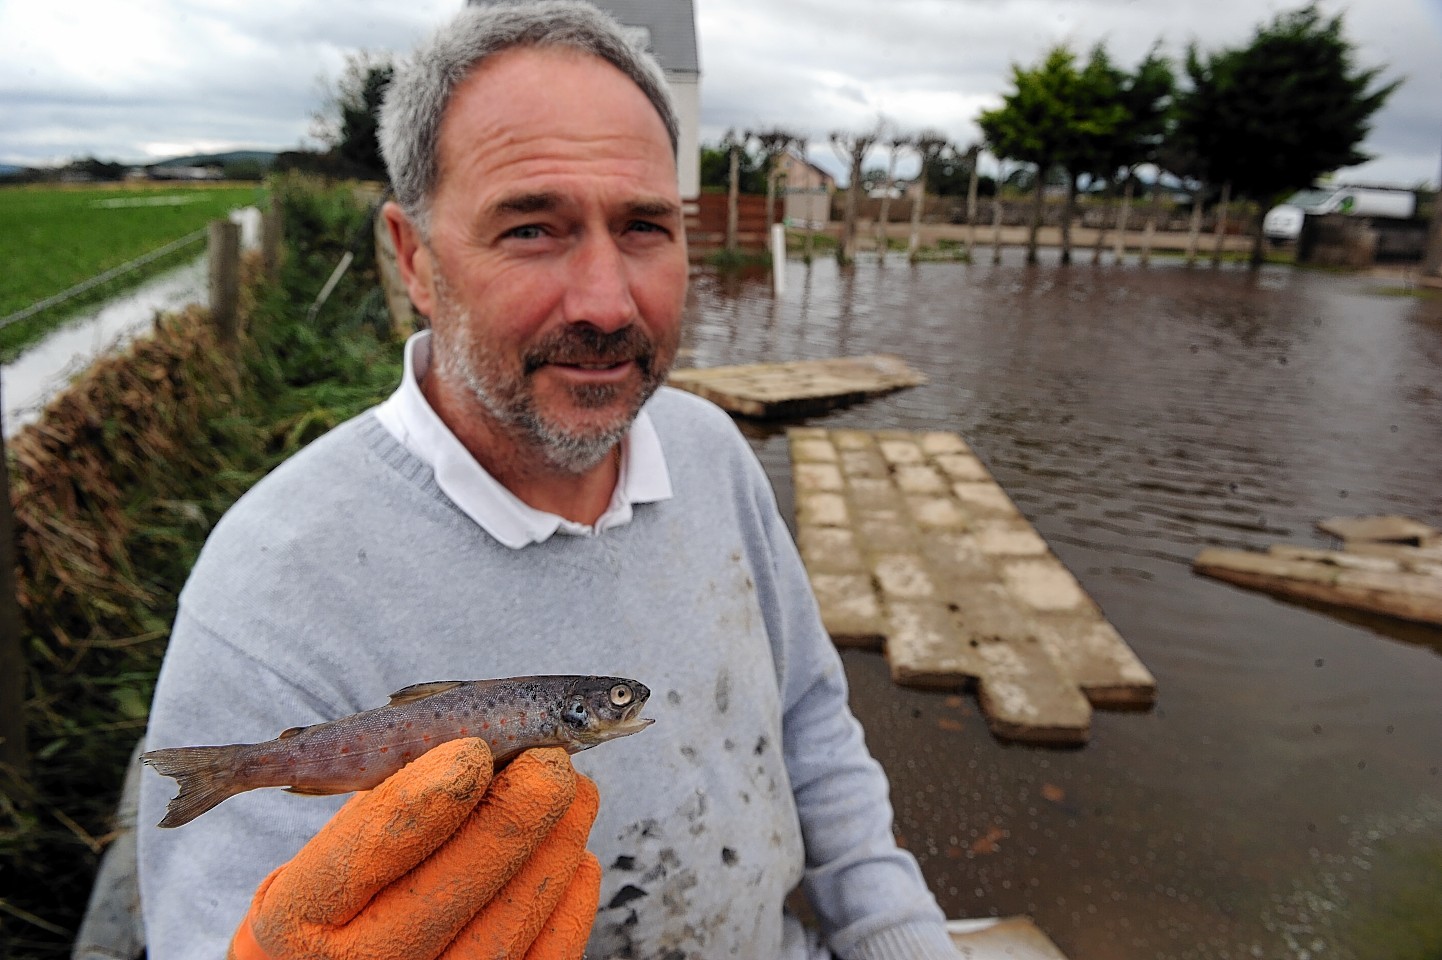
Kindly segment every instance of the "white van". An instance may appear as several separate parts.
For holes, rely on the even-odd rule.
[[[1354,187],[1331,188],[1303,190],[1293,195],[1287,202],[1268,211],[1263,220],[1263,231],[1266,237],[1274,241],[1294,241],[1300,235],[1305,215],[1340,214],[1354,216],[1405,219],[1413,217],[1416,209],[1416,194],[1410,190]]]

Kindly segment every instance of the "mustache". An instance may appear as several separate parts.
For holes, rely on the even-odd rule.
[[[546,364],[611,364],[634,360],[643,372],[649,372],[655,353],[653,341],[633,325],[609,333],[592,326],[581,324],[559,329],[535,344],[522,356],[524,374],[530,374]]]

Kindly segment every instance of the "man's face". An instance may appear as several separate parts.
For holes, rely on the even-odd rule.
[[[603,60],[571,50],[519,49],[496,56],[460,84],[442,120],[439,147],[439,181],[433,198],[429,242],[419,256],[429,257],[435,380],[426,391],[461,438],[525,454],[539,454],[550,466],[578,474],[601,462],[666,375],[675,356],[687,279],[687,259],[674,160],[666,129],[651,103],[627,76]]]

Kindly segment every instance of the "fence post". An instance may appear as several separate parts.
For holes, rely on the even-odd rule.
[[[9,467],[2,434],[0,437],[0,770],[19,785],[27,781],[29,769],[24,713],[25,690],[28,673],[23,652],[20,611],[16,594],[14,526],[9,487]],[[17,801],[24,794],[19,789],[10,792]],[[8,777],[0,777],[1,783]]]
[[[278,276],[283,237],[283,222],[280,198],[273,192],[262,215],[262,258],[264,274],[268,280],[275,280]]]
[[[224,345],[232,345],[238,340],[238,314],[240,230],[238,225],[224,219],[211,221],[209,225],[209,282],[211,318],[217,329],[220,341]]]

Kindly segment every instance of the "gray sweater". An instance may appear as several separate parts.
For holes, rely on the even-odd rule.
[[[283,465],[242,498],[214,530],[182,595],[150,722],[148,747],[266,740],[287,727],[318,722],[383,704],[390,692],[415,682],[550,673],[632,676],[652,687],[649,730],[576,756],[576,767],[596,780],[603,803],[588,844],[605,869],[600,906],[588,951],[590,958],[804,958],[815,954],[782,901],[799,882],[810,899],[830,950],[844,958],[954,958],[939,912],[912,857],[894,845],[887,783],[847,705],[843,667],[822,627],[803,569],[759,464],[727,416],[704,401],[665,388],[647,406],[662,441],[676,496],[639,507],[630,523],[595,537],[556,536],[516,551],[497,544],[439,491],[430,469],[394,440],[371,412],[343,425]],[[275,789],[243,793],[179,830],[155,829],[174,783],[148,771],[142,785],[139,835],[142,896],[151,959],[221,957],[259,881],[313,835],[346,798],[299,797]]]

